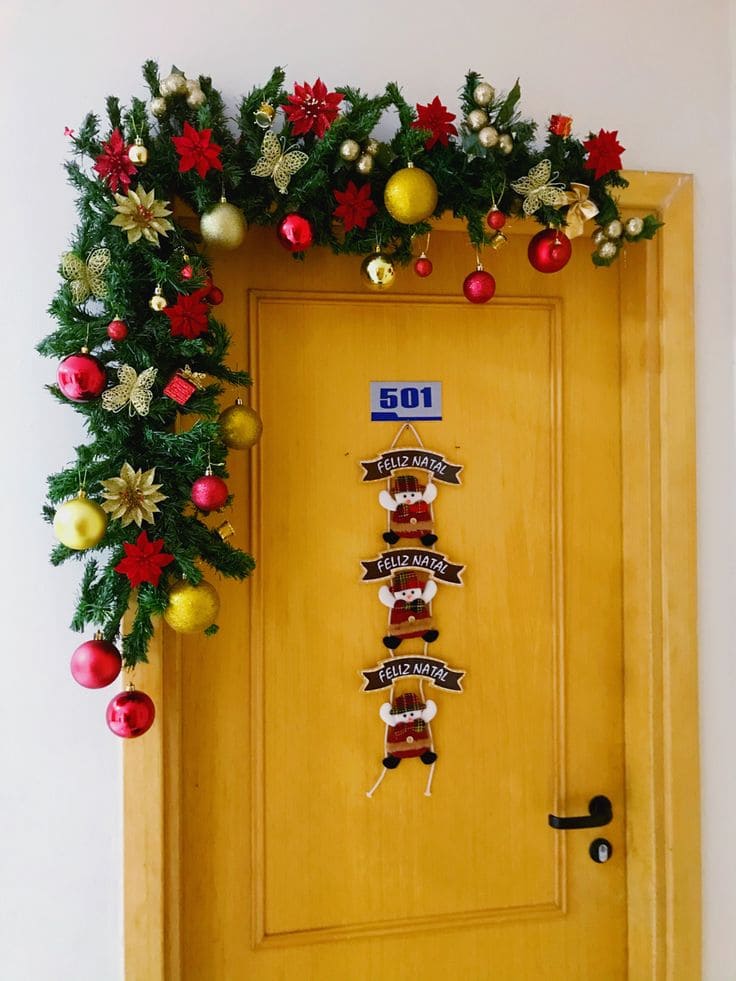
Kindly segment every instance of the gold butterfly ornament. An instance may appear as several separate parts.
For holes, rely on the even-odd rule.
[[[110,251],[106,248],[96,248],[90,252],[86,262],[71,251],[61,257],[61,273],[69,283],[72,300],[76,305],[85,302],[91,295],[100,300],[106,298],[108,294],[108,289],[104,276],[111,260]]]
[[[550,161],[545,159],[530,169],[528,176],[519,179],[511,183],[511,187],[524,198],[523,210],[526,215],[532,215],[543,205],[559,207],[567,203],[563,183],[557,181],[558,173],[552,174],[552,166]]]
[[[271,177],[281,194],[285,194],[292,176],[298,172],[308,161],[308,155],[301,151],[292,149],[285,151],[281,141],[273,132],[267,132],[264,137],[261,148],[261,156],[249,172],[254,176],[266,178]]]
[[[117,369],[120,384],[102,393],[102,404],[107,411],[118,412],[128,406],[129,414],[144,416],[148,414],[153,396],[151,390],[157,371],[156,367],[150,367],[138,374],[131,365],[123,365]]]

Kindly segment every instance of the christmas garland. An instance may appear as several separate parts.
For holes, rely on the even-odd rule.
[[[228,449],[251,447],[260,436],[260,419],[241,399],[221,413],[218,403],[226,385],[248,387],[249,375],[226,366],[230,334],[214,313],[223,295],[214,283],[203,246],[238,247],[249,224],[273,225],[284,248],[300,259],[313,244],[364,257],[363,276],[376,289],[390,285],[397,266],[415,258],[414,239],[431,231],[431,219],[448,211],[465,221],[479,264],[462,285],[468,300],[485,303],[493,294],[496,282],[481,266],[480,249],[502,247],[507,216],[533,216],[543,227],[528,248],[531,263],[543,272],[557,272],[570,258],[570,242],[594,219],[592,262],[605,267],[616,259],[624,243],[653,237],[660,224],[654,215],[622,219],[614,193],[628,184],[620,173],[622,147],[614,130],[574,139],[569,116],[551,115],[542,147],[535,144],[536,124],[519,115],[519,83],[500,95],[474,72],[468,72],[461,94],[461,122],[437,98],[411,108],[394,82],[374,98],[349,85],[330,92],[320,79],[286,90],[281,68],[240,102],[235,128],[210,78],[188,79],[176,67],[163,79],[151,60],[143,68],[151,101],[133,98],[125,110],[114,96],[107,99],[107,124],[89,113],[78,132],[66,129],[75,153],[65,168],[78,197],[79,223],[60,265],[61,284],[49,308],[58,328],[37,346],[41,354],[61,360],[51,394],[83,415],[88,437],[71,465],[49,477],[45,513],[59,540],[50,557],[55,565],[74,557],[86,559],[72,626],[78,632],[95,625],[100,632],[73,653],[72,672],[82,685],[99,687],[145,659],[155,617],[162,614],[175,630],[215,632],[218,600],[215,588],[203,578],[202,564],[222,575],[243,579],[254,569],[254,559],[228,542],[233,529],[218,513],[230,503],[226,468]],[[107,722],[121,735],[137,735],[154,721],[144,693],[130,692],[110,705]],[[182,199],[201,216],[200,236],[188,231],[171,213],[173,199]],[[395,109],[399,125],[391,140],[379,141],[372,135],[384,113]],[[430,275],[431,261],[423,252],[414,262],[417,275]],[[129,630],[118,642],[123,615],[131,609]]]

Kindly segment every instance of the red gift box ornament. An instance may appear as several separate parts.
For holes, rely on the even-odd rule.
[[[201,382],[205,377],[204,373],[192,371],[189,365],[186,365],[184,369],[177,371],[172,377],[164,388],[164,394],[176,402],[181,405],[185,405],[195,392],[203,387]]]

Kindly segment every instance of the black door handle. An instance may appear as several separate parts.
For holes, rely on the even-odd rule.
[[[611,801],[605,796],[600,795],[592,798],[589,803],[589,815],[574,817],[562,817],[552,814],[548,814],[548,822],[551,827],[562,830],[591,828],[605,826],[613,820],[613,811]]]

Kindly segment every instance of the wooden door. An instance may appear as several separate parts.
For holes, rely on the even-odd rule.
[[[532,272],[525,258],[527,238],[520,233],[488,261],[500,288],[491,304],[474,308],[457,293],[474,255],[453,225],[432,235],[433,277],[423,282],[404,270],[392,292],[373,296],[361,288],[357,260],[312,253],[306,263],[292,262],[266,230],[253,231],[241,252],[216,258],[216,279],[227,297],[220,310],[235,336],[234,361],[254,374],[253,402],[264,419],[264,436],[250,456],[232,455],[236,541],[252,550],[259,566],[249,585],[218,583],[223,603],[217,639],[186,638],[170,693],[176,697],[176,802],[170,801],[169,836],[176,838],[176,909],[165,920],[181,941],[169,953],[169,976],[210,981],[368,981],[410,971],[429,979],[622,979],[631,975],[630,846],[637,838],[627,816],[625,518],[624,297],[620,269],[598,272],[580,247],[565,272],[548,278]],[[440,636],[430,653],[467,672],[462,695],[431,691],[439,709],[432,726],[438,758],[430,797],[425,795],[427,768],[413,758],[388,773],[373,797],[365,795],[381,771],[384,728],[377,713],[385,695],[362,694],[360,672],[389,654],[381,643],[386,617],[374,584],[360,582],[360,561],[381,552],[385,519],[374,484],[364,483],[360,463],[390,446],[399,425],[369,420],[369,382],[384,379],[443,381],[443,419],[416,425],[426,445],[463,465],[462,487],[441,486],[435,506],[439,550],[466,566],[464,588],[441,587],[433,605]],[[548,826],[547,813],[582,814],[597,793],[612,800],[614,819],[604,830],[555,831]],[[599,833],[612,843],[612,859],[594,863],[588,849]],[[422,643],[407,641],[401,652],[420,653]],[[652,761],[640,764],[653,780]]]

